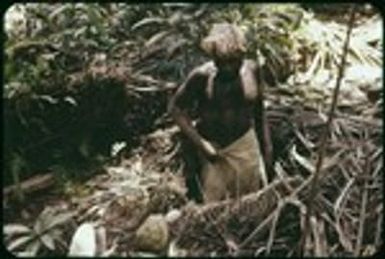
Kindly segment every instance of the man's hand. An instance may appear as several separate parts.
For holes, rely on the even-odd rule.
[[[212,162],[216,160],[219,156],[217,151],[213,145],[209,142],[205,140],[202,140],[203,150],[205,156],[208,160]]]

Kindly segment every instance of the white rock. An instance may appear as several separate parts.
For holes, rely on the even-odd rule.
[[[167,223],[171,223],[175,221],[180,218],[182,214],[180,210],[175,209],[171,209],[173,210],[169,211],[165,217]]]
[[[168,242],[169,234],[168,230],[168,226],[163,216],[164,215],[156,214],[148,217],[146,220],[138,229],[135,237],[136,249],[140,251],[153,252],[159,252],[166,249]]]
[[[91,257],[96,255],[96,232],[94,226],[90,223],[83,223],[83,224],[79,226],[71,240],[70,248],[68,256],[87,256]]]

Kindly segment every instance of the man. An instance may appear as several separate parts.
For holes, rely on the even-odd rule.
[[[185,170],[186,184],[188,188],[188,197],[207,202],[224,199],[228,197],[238,197],[249,192],[257,191],[261,186],[261,180],[266,181],[265,166],[262,157],[259,144],[261,142],[265,161],[270,165],[271,147],[267,126],[260,109],[257,105],[262,103],[263,97],[255,77],[257,67],[253,61],[244,59],[246,41],[243,34],[236,26],[226,23],[214,24],[209,34],[201,43],[202,48],[213,60],[196,68],[189,74],[187,79],[178,89],[169,104],[169,110],[177,124],[180,128],[185,139],[183,143],[186,166]],[[198,110],[198,121],[195,128],[187,110],[194,107]],[[255,129],[257,129],[259,140],[256,135]]]

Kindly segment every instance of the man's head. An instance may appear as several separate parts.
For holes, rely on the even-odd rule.
[[[221,23],[217,24],[214,24],[207,37],[202,40],[201,45],[202,49],[214,60],[217,65],[221,66],[225,66],[232,65],[237,66],[242,59],[244,54],[246,50],[246,40],[243,33],[238,27],[233,24],[225,23]]]

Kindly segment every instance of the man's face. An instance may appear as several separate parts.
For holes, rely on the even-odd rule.
[[[217,67],[223,71],[234,72],[238,71],[241,63],[241,58],[236,57],[226,58],[219,58],[217,57],[213,59]]]

